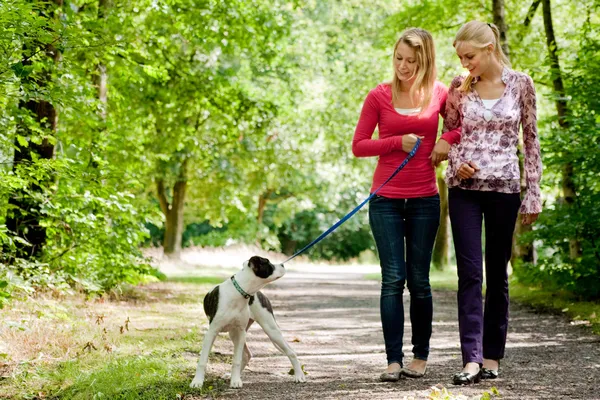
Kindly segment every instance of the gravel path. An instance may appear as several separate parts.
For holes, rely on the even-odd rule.
[[[379,282],[366,280],[361,273],[319,272],[290,272],[282,279],[262,290],[273,303],[276,317],[285,337],[296,351],[308,374],[307,384],[295,384],[287,373],[291,367],[288,359],[276,350],[256,323],[249,331],[248,344],[254,356],[243,375],[244,387],[239,390],[228,390],[219,398],[230,399],[321,399],[427,399],[433,386],[444,386],[455,396],[462,394],[468,398],[477,398],[494,386],[498,389],[503,399],[600,399],[600,337],[594,336],[583,328],[571,325],[561,317],[537,313],[512,305],[506,356],[501,365],[501,377],[495,381],[486,381],[470,387],[453,387],[450,382],[451,375],[461,369],[455,293],[446,291],[434,292],[434,323],[428,372],[425,378],[416,380],[403,379],[396,383],[379,383],[378,378],[386,363],[379,314]],[[223,373],[230,368],[229,364],[214,362],[208,366],[208,377]],[[214,350],[226,355],[231,355],[232,345],[223,337],[216,342]],[[410,326],[408,319],[405,328],[405,354],[411,357]],[[405,294],[405,307],[409,298]]]

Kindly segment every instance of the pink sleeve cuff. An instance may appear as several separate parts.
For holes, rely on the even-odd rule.
[[[444,133],[441,135],[441,139],[443,139],[451,145],[453,145],[459,143],[461,138],[461,127],[459,127]]]
[[[542,212],[541,196],[540,185],[536,182],[532,182],[527,185],[526,193],[523,199],[519,212],[521,214],[538,214]]]

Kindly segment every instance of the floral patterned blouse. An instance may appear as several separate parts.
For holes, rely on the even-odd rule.
[[[521,192],[519,164],[517,153],[519,126],[522,125],[525,151],[524,166],[526,178],[526,192],[520,210],[520,214],[531,214],[540,213],[542,208],[541,203],[540,182],[542,171],[540,148],[537,130],[536,103],[535,91],[532,79],[528,75],[503,67],[502,80],[506,86],[503,94],[491,109],[487,109],[476,91],[472,89],[466,93],[458,90],[465,77],[459,76],[454,79],[449,90],[446,106],[446,115],[442,138],[452,146],[448,156],[448,166],[446,172],[446,181],[449,187],[457,187],[468,190],[494,191],[505,193],[517,193]],[[480,169],[469,179],[462,180],[457,177],[458,167],[469,161],[473,161]],[[455,129],[462,125],[460,132]],[[478,81],[475,77],[472,86]]]

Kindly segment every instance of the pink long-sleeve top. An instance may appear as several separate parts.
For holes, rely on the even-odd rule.
[[[520,210],[521,214],[531,214],[540,213],[542,209],[540,186],[542,171],[540,148],[537,129],[536,104],[536,96],[532,79],[528,75],[504,67],[502,74],[502,80],[506,86],[502,95],[491,109],[487,109],[475,89],[465,93],[458,90],[465,77],[459,76],[454,79],[449,90],[442,138],[452,145],[448,158],[449,162],[446,172],[446,181],[449,187],[457,187],[468,190],[494,191],[505,193],[517,193],[521,192],[519,162],[517,154],[519,127],[522,126],[524,145],[524,166],[526,178],[526,191]],[[457,176],[457,171],[461,164],[472,160],[480,169],[471,179],[461,180]],[[455,129],[462,125],[462,130]],[[473,85],[478,81],[474,78]]]
[[[408,155],[402,148],[402,136],[411,133],[424,137],[418,150],[414,156],[396,176],[377,193],[381,196],[391,198],[414,198],[432,196],[438,192],[435,173],[429,157],[435,144],[438,130],[439,115],[444,116],[448,89],[440,82],[435,82],[431,101],[426,110],[419,114],[407,115],[399,114],[393,106],[391,88],[389,84],[380,84],[369,92],[364,103],[355,131],[352,144],[353,154],[357,157],[380,156],[374,173],[371,192],[375,191],[395,170]],[[372,139],[376,127],[378,127],[379,139]]]

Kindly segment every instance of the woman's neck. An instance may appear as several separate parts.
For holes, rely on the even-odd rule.
[[[399,84],[400,91],[404,93],[404,92],[409,93],[413,85],[414,81],[415,80],[411,80],[409,81],[400,81],[400,86]]]
[[[479,79],[484,81],[493,82],[497,82],[501,81],[504,66],[499,62],[493,62],[486,70],[485,72],[480,75]]]

